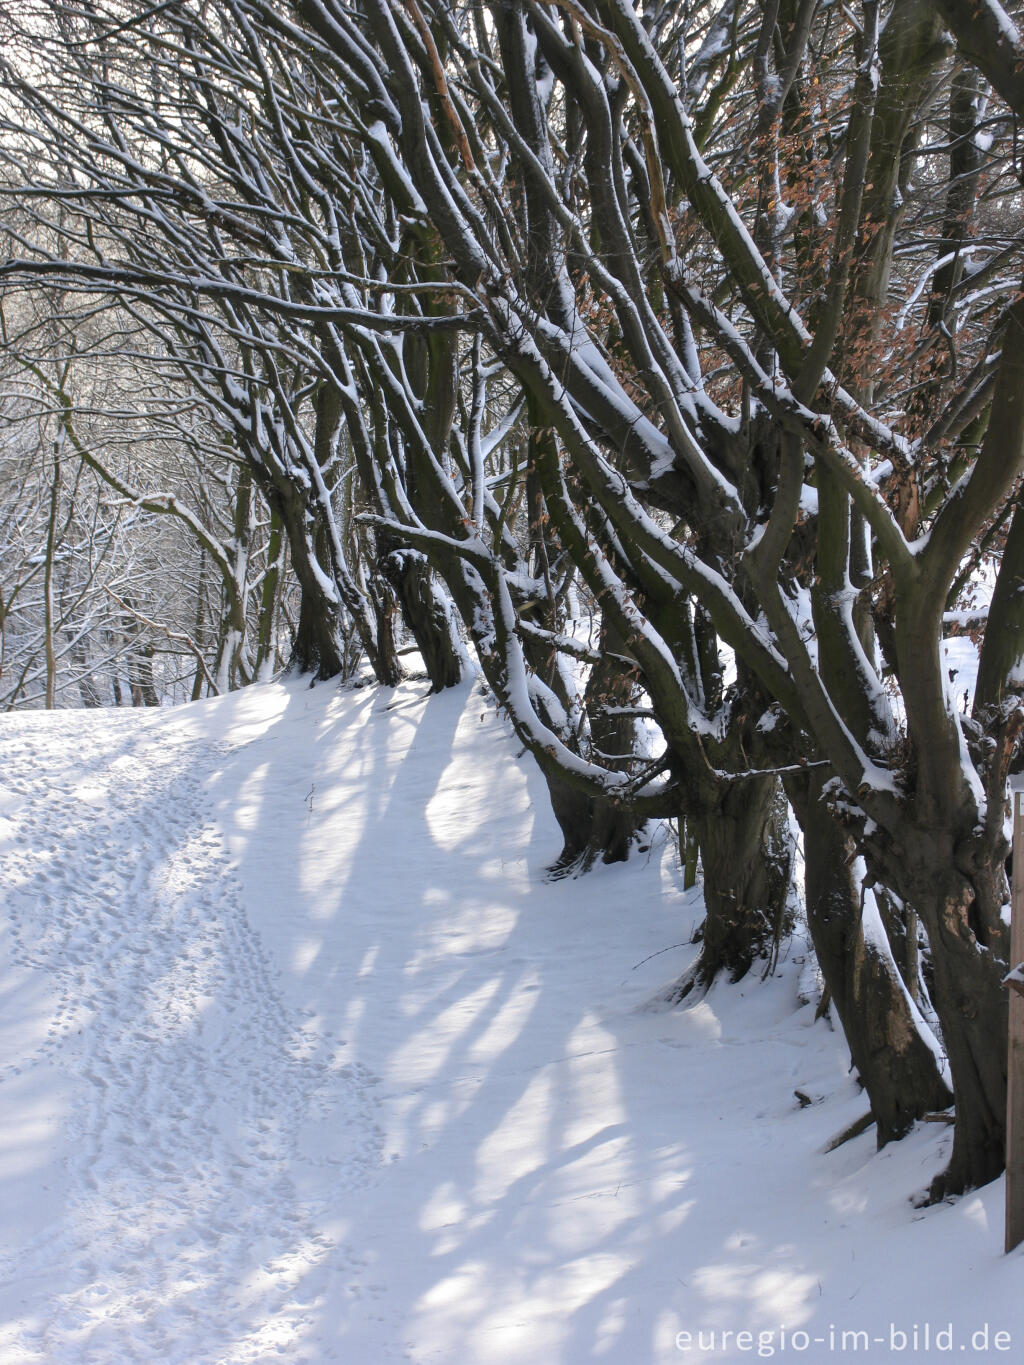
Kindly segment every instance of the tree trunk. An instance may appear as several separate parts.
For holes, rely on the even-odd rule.
[[[344,643],[340,626],[340,604],[330,590],[330,577],[317,556],[313,536],[307,523],[307,510],[301,490],[284,480],[264,486],[263,491],[269,504],[279,515],[288,540],[292,564],[300,590],[299,620],[293,641],[289,667],[297,672],[310,674],[318,681],[342,675],[345,669]]]
[[[702,949],[699,959],[672,991],[673,1000],[683,1000],[695,987],[704,992],[723,971],[735,982],[744,976],[758,958],[765,957],[782,938],[789,925],[788,901],[792,867],[792,842],[789,829],[787,806],[777,779],[769,776],[722,783],[716,799],[698,804],[687,812],[686,823],[696,833],[703,868],[706,915],[702,931]]]
[[[900,977],[873,896],[863,885],[862,864],[855,860],[852,839],[841,830],[821,802],[821,780],[803,778],[786,784],[804,834],[806,907],[809,930],[824,981],[839,1016],[854,1065],[870,1101],[879,1147],[904,1135],[925,1112],[944,1109],[953,1099],[939,1071],[936,1056],[921,1032],[922,1022]]]
[[[563,849],[549,871],[554,878],[586,873],[598,859],[606,863],[628,860],[630,846],[643,823],[627,804],[585,794],[549,771],[545,775],[553,811],[563,836]],[[617,756],[607,766],[626,770],[637,757],[633,748],[633,724],[624,725],[624,717],[601,715],[597,701],[623,700],[632,693],[633,683],[625,678],[622,667],[605,657],[594,666],[586,699],[591,721],[591,739],[595,745]],[[570,699],[564,681],[551,666],[550,649],[527,636],[523,650],[531,666],[568,708]],[[546,723],[558,732],[563,726],[538,702]],[[566,742],[575,745],[575,738],[565,735]]]
[[[207,552],[204,545],[200,550],[200,562],[196,600],[196,615],[193,630],[193,636],[197,648],[202,651],[207,569]],[[195,702],[201,698],[205,677],[204,668],[198,661],[190,699]]]
[[[61,478],[61,450],[64,433],[62,428],[53,446],[53,477],[50,492],[50,502],[47,526],[46,553],[44,573],[44,645],[46,674],[45,695],[45,709],[54,709],[56,705],[57,673],[55,646],[55,612],[53,586],[54,560],[58,537],[57,526]]]
[[[398,614],[398,603],[390,583],[380,578],[372,595],[376,624],[377,647],[375,665],[375,673],[379,682],[386,686],[396,686],[405,675],[399,658],[396,637],[396,618]]]
[[[336,605],[328,601],[323,593],[309,587],[300,576],[300,596],[299,619],[293,640],[289,668],[299,673],[310,674],[319,681],[343,675],[345,667],[344,646],[338,626],[338,611]]]
[[[974,933],[974,887],[954,869],[952,858],[941,859],[930,837],[909,835],[902,843],[902,852],[913,849],[911,882],[927,890],[916,901],[931,942],[933,978],[932,995],[951,1069],[956,1103],[953,1152],[947,1169],[934,1179],[929,1196],[934,1200],[986,1184],[998,1176],[1004,1167],[1008,1009],[1006,993],[1000,986],[1008,964],[995,953],[983,949]],[[936,877],[935,868],[950,870]]]
[[[697,878],[699,855],[699,844],[691,821],[680,815],[678,822],[679,828],[679,838],[680,856],[684,869],[684,890],[693,889],[697,883]]]
[[[129,680],[133,707],[158,707],[160,703],[155,684],[152,665],[153,646],[149,644],[141,646],[129,656]],[[139,632],[136,626],[136,637]]]
[[[436,584],[425,556],[416,550],[394,549],[382,555],[383,571],[397,596],[404,621],[415,640],[435,693],[457,685],[462,681],[462,653],[459,647],[454,621]]]
[[[621,661],[627,654],[626,642],[606,623],[602,624],[601,643],[602,658],[592,669],[585,695],[592,747],[610,768],[625,771],[636,768],[639,756],[636,718],[626,712],[636,704],[638,691],[635,672]],[[599,855],[605,863],[627,861],[630,847],[644,823],[628,805],[598,798],[592,804],[589,846],[591,861]]]
[[[583,874],[599,860],[606,864],[628,860],[630,848],[642,824],[627,805],[620,805],[608,800],[588,797],[577,789],[549,774],[545,774],[552,808],[563,836],[563,849],[548,873],[554,878]]]
[[[98,709],[102,708],[103,703],[93,675],[89,667],[87,650],[84,643],[80,643],[75,649],[73,655],[75,664],[83,670],[79,676],[78,683],[79,692],[83,707],[87,709]]]
[[[251,466],[243,462],[238,470],[233,519],[233,536],[230,548],[232,576],[224,575],[221,615],[217,653],[213,670],[219,692],[223,694],[250,680],[244,673],[242,666],[247,630],[248,564],[253,522],[253,479]]]
[[[980,655],[973,707],[974,717],[984,720],[986,710],[1001,703],[1008,692],[1024,690],[1024,670],[1020,665],[1024,644],[1024,511],[1019,501],[1013,515],[989,609],[989,619]]]
[[[579,874],[589,869],[595,860],[597,851],[591,845],[594,828],[594,802],[592,798],[549,772],[545,774],[550,802],[563,839],[563,847],[558,857],[548,870],[548,875],[555,879]]]
[[[920,1007],[922,998],[922,963],[919,945],[919,919],[916,909],[896,895],[891,888],[877,883],[873,889],[877,905],[896,967],[910,997],[916,1006]]]
[[[273,672],[275,655],[275,619],[284,558],[282,524],[279,514],[272,509],[269,538],[266,551],[266,566],[262,586],[257,631],[257,652],[254,676],[260,680],[268,670]]]

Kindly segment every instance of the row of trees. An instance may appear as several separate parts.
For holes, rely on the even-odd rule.
[[[12,297],[2,301],[0,502],[4,551],[0,568],[0,705],[152,705],[226,690],[282,666],[293,608],[280,527],[254,494],[248,473],[187,385],[175,381],[130,315],[108,307],[80,309],[63,296]]]
[[[257,676],[293,582],[295,662],[323,677],[344,674],[359,653],[386,685],[400,679],[402,638],[414,640],[436,689],[460,680],[465,640],[545,778],[564,836],[563,871],[622,856],[646,819],[672,817],[704,869],[707,912],[700,960],[676,997],[771,955],[791,915],[792,810],[802,831],[809,931],[883,1143],[955,1097],[954,1151],[932,1197],[988,1181],[1002,1168],[1007,964],[1005,780],[1018,755],[1024,646],[1024,519],[1015,502],[1024,454],[1024,329],[1016,120],[1023,112],[1024,43],[996,1],[624,0],[174,0],[2,3],[4,313],[19,317],[4,360],[31,375],[61,444],[127,506],[181,522],[221,594],[217,673],[224,685]],[[153,396],[122,405],[158,427],[177,465],[173,493],[108,443],[122,407],[70,392],[70,375],[145,374]],[[952,696],[942,638],[967,625],[980,645],[979,673],[968,711]],[[980,573],[995,584],[986,609],[962,608]],[[45,335],[23,321],[35,310],[60,321]]]

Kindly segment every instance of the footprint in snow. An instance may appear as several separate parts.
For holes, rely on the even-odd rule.
[[[304,1202],[292,1178],[293,1165],[331,1166],[334,1189],[357,1189],[373,1179],[382,1162],[383,1134],[376,1121],[375,1077],[359,1066],[337,1067],[281,1001],[257,936],[249,924],[224,843],[206,806],[202,782],[219,758],[211,748],[149,736],[145,727],[125,728],[59,718],[50,727],[30,724],[0,740],[8,837],[0,839],[0,874],[17,967],[45,973],[57,996],[50,1031],[33,1056],[19,1060],[9,1074],[46,1066],[74,1081],[65,1134],[67,1195],[61,1221],[0,1262],[0,1281],[60,1285],[49,1301],[24,1314],[17,1346],[25,1363],[119,1365],[128,1360],[180,1365],[263,1360],[270,1350],[298,1363],[308,1315],[295,1311],[294,1292],[330,1262],[347,1268],[359,1293],[359,1266],[321,1232],[317,1208]],[[260,1263],[275,1265],[273,1276],[259,1273]]]

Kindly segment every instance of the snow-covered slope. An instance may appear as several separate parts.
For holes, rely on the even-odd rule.
[[[720,986],[694,1007],[667,1012],[649,1003],[688,964],[700,900],[681,891],[667,830],[629,865],[550,885],[542,877],[559,846],[542,787],[487,699],[472,688],[429,700],[415,681],[393,692],[274,685],[169,712],[25,714],[0,718],[0,1359],[1,1365],[340,1361],[368,1365],[398,1360],[449,1365],[614,1365],[769,1358],[930,1360],[952,1352],[1018,1358],[1024,1339],[1023,1258],[1001,1256],[1002,1185],[923,1213],[909,1203],[939,1166],[948,1131],[932,1124],[878,1155],[869,1135],[826,1155],[827,1140],[864,1112],[839,1036],[796,999],[803,955],[792,947],[774,980]]]

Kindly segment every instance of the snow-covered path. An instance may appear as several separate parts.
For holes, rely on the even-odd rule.
[[[216,1365],[253,1361],[550,1365],[748,1359],[736,1333],[753,1333],[808,1332],[806,1359],[830,1359],[829,1328],[867,1332],[873,1358],[888,1358],[891,1332],[955,1320],[966,1350],[983,1323],[1024,1343],[1020,1257],[1000,1258],[1000,1187],[921,1215],[907,1202],[939,1162],[946,1133],[932,1128],[877,1156],[867,1136],[825,1156],[825,1141],[863,1110],[838,1038],[797,1003],[798,946],[772,982],[718,988],[699,1006],[667,1014],[645,1006],[685,965],[699,902],[680,890],[664,830],[637,864],[551,885],[541,875],[558,846],[539,786],[485,699],[470,689],[432,700],[413,682],[394,692],[269,687],[168,713],[22,715],[0,719],[0,1365]],[[818,1102],[801,1111],[795,1088]]]
[[[143,723],[83,726],[81,717],[63,716],[43,724],[27,722],[4,745],[4,789],[11,830],[0,864],[16,978],[38,1011],[36,1047],[3,1067],[8,1113],[19,1092],[39,1094],[36,1072],[59,1067],[67,1109],[42,1119],[43,1128],[59,1128],[61,1184],[68,1194],[63,1213],[0,1262],[0,1279],[10,1284],[59,1286],[59,1310],[20,1323],[23,1359],[119,1361],[259,1360],[274,1346],[290,1357],[306,1325],[293,1289],[334,1247],[291,1177],[299,1127],[309,1117],[334,1116],[340,1132],[329,1162],[335,1190],[362,1183],[379,1161],[381,1138],[372,1083],[361,1068],[333,1062],[327,1040],[304,1034],[301,1017],[284,1006],[241,903],[238,882],[202,791],[217,753]],[[69,764],[58,776],[39,764],[42,737],[48,764],[62,748]],[[44,981],[51,993],[45,1036],[39,988]],[[38,1126],[25,1126],[25,1149],[39,1143]],[[24,1209],[25,1228],[39,1219],[37,1206]]]

